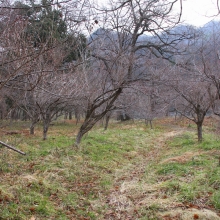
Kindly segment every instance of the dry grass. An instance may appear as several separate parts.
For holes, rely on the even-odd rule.
[[[1,155],[0,160],[0,201],[1,219],[99,219],[123,219],[195,219],[197,214],[200,219],[220,219],[218,215],[220,209],[219,194],[220,184],[219,177],[220,173],[216,156],[220,151],[217,140],[211,136],[207,136],[203,144],[196,143],[195,133],[192,128],[188,126],[188,122],[178,121],[171,119],[161,119],[154,123],[154,129],[150,129],[141,122],[111,123],[109,129],[105,132],[98,126],[83,140],[80,150],[73,148],[74,138],[79,125],[75,126],[75,121],[62,121],[53,125],[48,133],[49,137],[47,141],[41,141],[41,126],[37,127],[36,133],[33,137],[27,133],[28,129],[26,124],[15,124],[14,129],[7,127],[1,130],[2,140],[13,145],[26,152],[28,156],[21,156],[5,148],[0,148]],[[6,135],[5,131],[16,131],[19,133]],[[205,129],[209,132],[209,126]]]

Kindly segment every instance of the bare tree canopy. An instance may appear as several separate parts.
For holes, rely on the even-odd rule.
[[[202,30],[190,26],[180,24],[183,7],[182,0],[129,0],[125,1],[115,0],[106,1],[105,7],[101,7],[92,1],[86,0],[82,1],[74,0],[55,2],[48,0],[37,2],[31,1],[10,3],[6,1],[0,2],[0,86],[1,117],[13,116],[13,111],[21,113],[30,120],[30,132],[34,134],[34,126],[40,121],[44,123],[43,134],[45,139],[50,122],[60,115],[74,112],[77,117],[84,115],[85,117],[76,139],[76,145],[78,146],[84,134],[88,132],[99,120],[106,116],[107,121],[114,110],[120,110],[136,117],[140,117],[150,121],[155,117],[167,113],[173,104],[172,102],[176,97],[176,107],[179,106],[180,97],[184,99],[186,103],[193,103],[195,94],[205,100],[211,100],[202,113],[204,117],[211,105],[217,111],[217,102],[213,102],[214,91],[218,90],[217,76],[213,77],[213,71],[218,72],[211,67],[215,59],[210,60],[209,51],[210,45],[201,43],[205,40]],[[165,82],[171,83],[170,78],[175,83],[171,85],[172,89]],[[186,79],[192,78],[194,83],[187,83]],[[175,96],[171,93],[173,88],[179,95]],[[198,90],[199,87],[205,87],[203,91]],[[198,80],[198,74],[204,75]],[[198,103],[201,108],[204,104]]]

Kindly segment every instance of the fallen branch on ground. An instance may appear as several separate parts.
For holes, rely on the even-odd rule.
[[[1,144],[6,147],[19,153],[23,155],[25,155],[27,154],[23,152],[5,143],[1,141],[0,140],[0,144]]]

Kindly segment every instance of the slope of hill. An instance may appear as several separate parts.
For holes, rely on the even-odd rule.
[[[102,127],[97,126],[83,141],[80,149],[72,148],[74,120],[56,123],[51,131],[50,138],[46,141],[41,140],[41,132],[37,129],[35,136],[30,136],[25,128],[26,124],[20,122],[13,127],[17,132],[10,135],[6,133],[13,130],[5,127],[1,132],[2,140],[17,147],[26,152],[27,156],[22,156],[4,148],[0,148],[1,154],[0,159],[0,176],[1,180],[0,191],[0,201],[1,219],[110,219],[182,219],[187,220],[192,219],[219,220],[220,205],[219,156],[220,152],[218,136],[213,132],[216,128],[216,121],[207,121],[205,127],[206,135],[203,143],[198,144],[196,140],[195,128],[186,120],[163,119],[155,121],[154,129],[150,129],[140,121],[122,123],[112,122],[109,129],[104,132]]]

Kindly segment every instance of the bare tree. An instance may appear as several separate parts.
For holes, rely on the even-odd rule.
[[[82,19],[79,18],[83,10],[79,11],[75,10],[76,19],[73,21],[70,20],[70,15],[74,13],[73,8],[77,9],[77,6],[81,4],[79,1],[72,1],[72,11],[67,10],[67,5],[70,1],[68,0],[54,3],[46,0],[36,4],[32,1],[29,1],[25,4],[18,1],[12,4],[11,4],[6,1],[0,2],[0,16],[1,14],[0,26],[0,89],[6,88],[23,89],[25,84],[25,89],[30,91],[34,89],[43,76],[58,69],[66,62],[76,61],[79,57],[77,48],[82,46],[79,41],[83,35],[79,33],[78,28]],[[57,60],[53,60],[54,53],[58,53]],[[48,66],[52,61],[54,62],[48,69]]]
[[[54,117],[60,112],[69,106],[77,105],[76,96],[79,100],[79,92],[83,87],[83,82],[79,80],[79,74],[74,76],[77,66],[81,63],[80,59],[79,48],[83,49],[85,42],[85,37],[78,31],[80,26],[84,19],[82,19],[83,9],[79,10],[76,7],[83,4],[78,1],[64,1],[55,3],[47,1],[43,1],[36,4],[32,1],[26,4],[19,2],[11,4],[5,1],[0,4],[0,13],[1,15],[0,26],[0,86],[1,94],[5,93],[14,102],[14,106],[18,106],[22,111],[26,113],[31,120],[30,133],[34,133],[34,126],[40,119],[44,121],[44,139],[45,139],[49,124]],[[71,9],[66,5],[71,2]],[[71,20],[74,12],[75,19]],[[18,98],[18,94],[21,94],[20,98]]]
[[[220,62],[219,64],[220,56],[220,39],[219,35],[220,33],[219,22],[213,22],[210,22],[208,26],[204,28],[203,35],[201,35],[201,43],[198,52],[201,58],[201,65],[197,67],[197,71],[201,74],[203,75],[204,79],[205,80],[211,83],[214,87],[216,91],[216,94],[211,94],[210,92],[210,96],[214,101],[212,105],[212,109],[214,114],[220,116],[219,108],[220,92]]]
[[[212,85],[209,83],[205,82],[195,78],[193,79],[189,77],[188,79],[184,79],[178,80],[178,85],[177,85],[173,87],[175,91],[180,95],[176,97],[175,106],[176,111],[185,117],[191,120],[197,125],[197,129],[198,141],[201,142],[203,138],[202,132],[202,128],[205,116],[212,105],[214,101],[210,96],[210,92],[212,89]],[[216,90],[212,90],[212,95],[216,94]],[[184,83],[180,82],[184,80]]]
[[[156,1],[144,0],[142,1],[126,1],[122,3],[119,1],[114,2],[110,1],[109,6],[104,9],[91,8],[91,10],[96,18],[95,22],[100,28],[90,36],[89,44],[90,56],[90,67],[85,70],[88,72],[88,87],[89,94],[87,108],[85,120],[81,127],[76,140],[76,146],[80,143],[82,136],[92,128],[96,122],[106,115],[106,113],[113,110],[115,102],[122,93],[124,88],[137,81],[142,81],[147,80],[147,74],[144,70],[143,62],[149,59],[149,52],[155,56],[170,59],[170,54],[175,51],[175,45],[183,38],[182,34],[174,37],[172,33],[172,39],[168,39],[169,30],[179,23],[181,12],[181,8],[179,13],[175,18],[170,15],[174,4],[179,2],[181,6],[181,1]],[[94,75],[99,80],[95,81]],[[162,35],[162,31],[167,34]],[[149,35],[145,35],[147,32]]]
[[[206,33],[204,38],[203,32],[200,30],[195,30],[194,39],[186,42],[179,46],[184,46],[186,49],[185,55],[175,57],[176,65],[172,67],[167,76],[168,83],[171,87],[177,94],[175,101],[175,108],[177,112],[189,119],[193,121],[197,126],[198,141],[201,142],[202,140],[202,126],[206,115],[208,111],[213,104],[215,100],[216,94],[216,90],[210,80],[206,76],[206,71],[207,71],[204,67],[204,56],[203,52],[206,47],[204,43],[204,39],[206,38]]]

